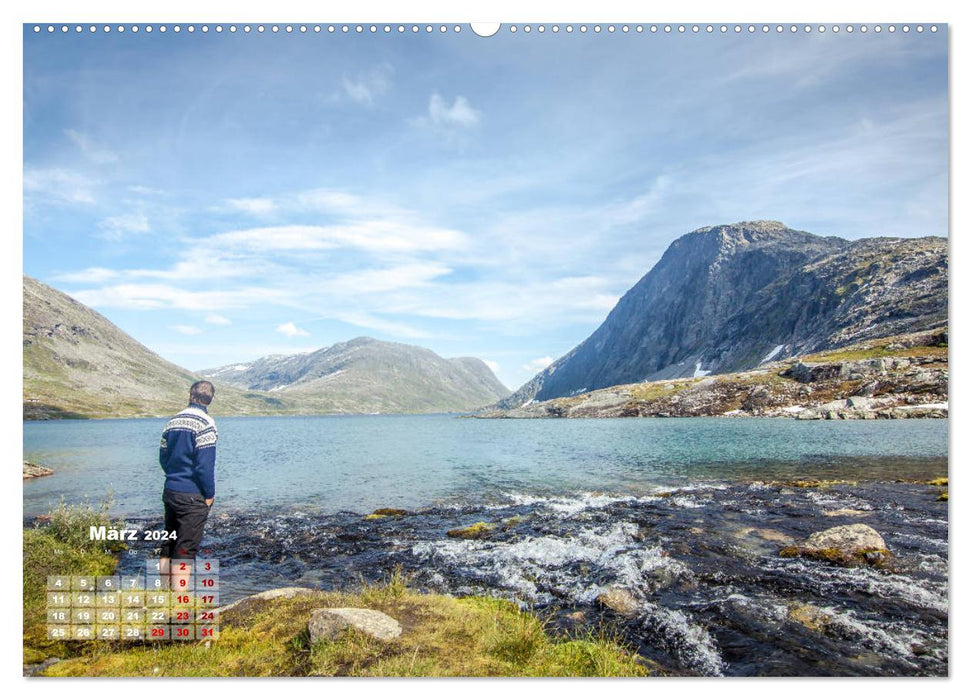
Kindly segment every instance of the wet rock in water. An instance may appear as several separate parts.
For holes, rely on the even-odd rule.
[[[463,528],[458,528],[450,530],[446,533],[448,537],[463,539],[485,539],[497,528],[493,525],[482,522],[478,522],[474,524]]]
[[[638,610],[638,603],[636,599],[630,591],[622,587],[612,586],[599,595],[596,600],[601,605],[625,616],[634,616]]]
[[[365,519],[372,520],[388,517],[397,517],[409,515],[407,510],[392,508],[380,508],[365,516]]]
[[[791,620],[800,624],[813,631],[819,632],[823,631],[833,617],[814,605],[802,603],[794,603],[789,605],[787,617]]]
[[[870,515],[870,512],[856,509],[846,508],[841,508],[839,509],[823,511],[823,515],[829,517],[836,517],[845,516],[858,517]]]
[[[789,544],[793,542],[793,537],[772,528],[766,528],[746,527],[739,530],[737,534],[741,537],[755,536],[763,540],[785,544]]]
[[[403,630],[397,620],[382,612],[364,608],[320,608],[312,611],[307,627],[311,644],[324,640],[333,640],[340,636],[346,629],[354,629],[382,641],[386,641],[399,637]]]
[[[23,461],[23,479],[27,479],[53,475],[53,470],[27,461]]]
[[[855,523],[850,525],[837,526],[823,531],[814,533],[801,545],[787,547],[780,551],[780,556],[804,556],[844,565],[863,564],[878,566],[887,563],[890,553],[883,538],[876,530],[862,523]]]

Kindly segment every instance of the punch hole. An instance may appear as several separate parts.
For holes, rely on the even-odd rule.
[[[767,25],[763,25],[762,27],[762,31],[763,33],[767,33],[771,31],[770,30],[771,28]]]
[[[919,32],[923,32],[924,30],[924,29],[922,25],[918,25],[916,29]]]
[[[509,29],[510,33],[515,33],[519,30],[518,29],[516,25],[512,25]]]
[[[526,25],[525,27],[524,25],[523,31],[526,33],[530,33],[531,31],[531,27],[530,25]],[[444,32],[444,28],[443,26],[443,30]]]
[[[159,30],[161,33],[165,33],[167,31],[167,27],[165,25],[161,25],[163,26],[160,26]]]
[[[938,29],[936,25],[932,25],[929,30],[933,33],[935,33],[939,30]]]
[[[537,27],[537,31],[540,33],[544,33],[546,30],[544,25],[540,25]]]
[[[861,25],[860,30],[860,32],[865,33],[869,30],[868,29],[867,25]]]
[[[600,33],[601,31],[601,26],[599,25],[595,25],[594,28],[594,32],[596,33]]]
[[[852,33],[853,31],[853,27],[852,25],[848,25],[846,28],[847,33]]]
[[[678,27],[678,31],[679,33],[683,33],[685,32],[685,28],[684,25],[679,25]]]
[[[194,33],[195,31],[195,27],[194,25],[190,25],[185,29],[190,33]]]

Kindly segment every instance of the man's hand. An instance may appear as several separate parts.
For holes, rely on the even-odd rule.
[[[213,498],[208,498],[210,499],[205,499],[205,502],[208,507],[211,507],[214,500]]]

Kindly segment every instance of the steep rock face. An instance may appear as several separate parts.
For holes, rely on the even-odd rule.
[[[897,239],[883,238],[848,241],[790,229],[778,222],[756,221],[698,229],[674,241],[655,266],[623,296],[602,325],[590,337],[499,404],[502,409],[622,384],[741,371],[771,361],[845,345],[856,341],[931,328],[947,321],[947,243],[943,238]]]
[[[485,364],[477,358],[443,359],[432,351],[424,348],[360,337],[309,353],[269,356],[247,363],[203,370],[201,374],[242,389],[268,391],[280,396],[309,399],[330,404],[332,410],[379,411],[444,411],[467,410],[493,402],[509,393]]]

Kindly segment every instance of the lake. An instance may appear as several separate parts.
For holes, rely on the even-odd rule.
[[[720,419],[484,420],[436,415],[418,416],[218,417],[217,496],[220,506],[242,509],[312,508],[325,514],[348,510],[366,513],[378,507],[418,508],[444,502],[488,502],[511,492],[557,495],[589,490],[637,494],[694,480],[728,480],[811,476],[825,478],[914,478],[938,474],[947,455],[947,421],[921,420],[871,421],[799,421],[783,419]],[[24,459],[54,468],[53,476],[24,483],[24,515],[40,515],[59,499],[100,501],[109,490],[113,492],[115,514],[144,517],[159,512],[163,476],[156,457],[164,419],[124,420],[24,422]]]

